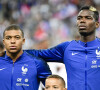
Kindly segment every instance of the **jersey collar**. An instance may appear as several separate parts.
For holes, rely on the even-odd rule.
[[[16,61],[16,62],[23,59],[23,57],[27,56],[26,55],[26,53],[24,51],[23,53]],[[4,57],[5,59],[11,61],[9,62],[13,62],[11,58],[8,56],[7,56],[6,52]]]
[[[80,39],[78,42],[79,44],[85,47],[87,47],[98,46],[98,42],[100,42],[99,38],[96,38],[95,40],[88,42],[82,42]]]

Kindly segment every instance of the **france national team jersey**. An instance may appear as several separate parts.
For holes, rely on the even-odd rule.
[[[13,62],[10,57],[9,58],[6,54],[4,57],[0,57],[0,90],[38,90],[39,84],[41,80],[44,83],[47,76],[51,75],[51,72],[47,64],[42,60],[26,53],[25,51],[16,61],[14,64]]]
[[[27,52],[34,55],[42,58],[47,62],[60,62],[64,63],[66,68],[67,74],[67,78],[68,90],[100,90],[100,41],[97,37],[95,40],[85,43],[79,40],[80,41],[77,41],[73,40],[69,42],[65,42],[58,45],[52,48],[45,50],[27,50]]]

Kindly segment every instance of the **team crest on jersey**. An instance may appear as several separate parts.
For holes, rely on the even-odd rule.
[[[23,76],[24,75],[27,74],[28,70],[27,66],[28,68],[28,65],[24,64],[21,69],[22,71]]]
[[[100,50],[99,46],[97,50],[96,48],[96,54],[97,56],[95,57],[100,57]]]

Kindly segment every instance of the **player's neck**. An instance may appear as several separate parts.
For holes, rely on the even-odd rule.
[[[16,53],[7,53],[7,57],[8,55],[13,61],[14,62],[22,55],[23,51],[22,49],[20,52]]]
[[[81,36],[81,41],[86,42],[92,41],[95,40],[96,36],[95,38],[95,35],[90,35],[88,36]]]

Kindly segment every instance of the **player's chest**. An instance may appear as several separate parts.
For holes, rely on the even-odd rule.
[[[72,66],[72,67],[83,68],[85,67],[90,68],[100,68],[100,48],[98,47],[92,47],[94,48],[90,47],[88,48],[84,48],[78,47],[80,48],[76,48],[72,47],[74,48],[69,48],[65,50],[64,56],[64,60],[65,64],[68,64]]]

